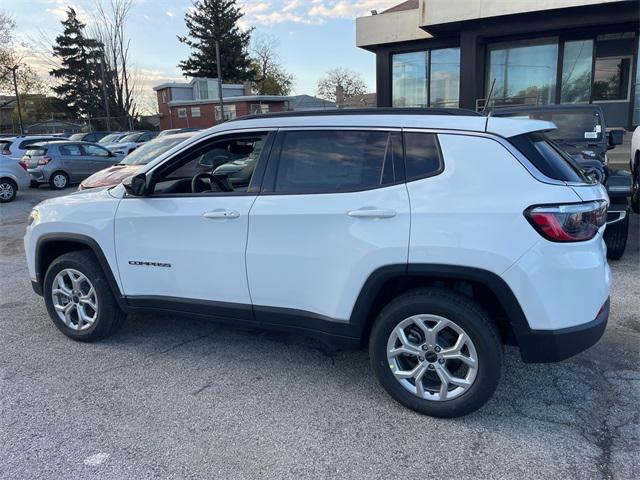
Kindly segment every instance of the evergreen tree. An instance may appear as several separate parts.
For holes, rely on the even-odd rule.
[[[240,82],[251,79],[253,75],[248,50],[252,29],[243,32],[237,24],[244,15],[236,4],[236,0],[194,0],[193,9],[185,14],[185,21],[189,31],[188,35],[184,37],[178,36],[179,41],[191,47],[191,53],[188,59],[180,62],[179,66],[186,76],[199,77],[217,78],[217,67],[215,41],[218,40],[220,45],[221,69],[223,81],[228,82]]]
[[[55,39],[56,43],[53,47],[54,56],[60,60],[60,67],[50,71],[51,75],[60,80],[59,84],[52,89],[68,106],[70,111],[77,116],[101,116],[103,109],[100,105],[103,97],[100,70],[100,59],[102,47],[98,41],[86,37],[84,33],[85,26],[78,18],[74,9],[69,6],[66,19],[62,23],[64,32]]]

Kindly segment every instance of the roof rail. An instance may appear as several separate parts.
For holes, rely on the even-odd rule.
[[[238,117],[228,121],[239,121],[263,118],[313,117],[322,116],[339,116],[362,115],[444,115],[467,116],[483,116],[472,110],[457,108],[385,108],[361,108],[349,109],[317,110],[286,111],[261,114],[255,114]]]

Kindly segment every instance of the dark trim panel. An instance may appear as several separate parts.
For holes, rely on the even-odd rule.
[[[192,314],[216,317],[249,321],[254,321],[251,305],[195,299],[188,299],[176,297],[152,296],[127,296],[125,299],[127,306],[131,309],[157,310],[168,312]]]
[[[45,271],[42,271],[41,260],[45,248],[55,243],[73,243],[80,244],[88,248],[93,252],[105,274],[110,287],[120,306],[122,306],[122,295],[107,259],[98,243],[92,238],[82,234],[66,233],[49,233],[41,236],[36,245],[35,259],[36,283],[33,287],[35,292],[39,294],[43,291],[43,284]]]

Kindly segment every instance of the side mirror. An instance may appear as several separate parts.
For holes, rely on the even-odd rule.
[[[615,129],[617,130],[613,130],[609,131],[608,138],[608,146],[611,148],[615,148],[615,146],[624,144],[623,143],[624,133],[624,131],[620,129]]]
[[[146,175],[143,173],[136,175],[123,182],[123,185],[127,192],[128,193],[134,196],[145,196],[147,193]]]

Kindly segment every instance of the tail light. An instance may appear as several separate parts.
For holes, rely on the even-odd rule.
[[[540,235],[551,241],[558,242],[574,242],[590,240],[606,222],[607,210],[607,202],[602,200],[574,204],[533,206],[526,210],[523,214]]]
[[[51,160],[51,158],[50,157],[45,155],[46,156],[41,157],[38,162],[38,165],[44,165],[48,164]]]
[[[25,170],[29,169],[28,168],[28,161],[26,157],[24,157],[19,161],[19,165]]]

